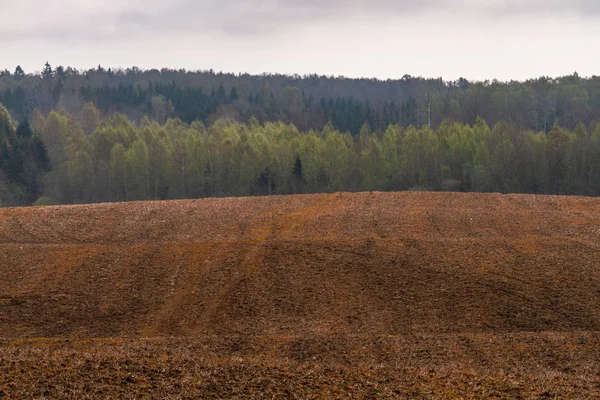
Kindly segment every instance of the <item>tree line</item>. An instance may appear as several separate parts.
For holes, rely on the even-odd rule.
[[[543,77],[522,82],[483,81],[428,79],[406,75],[397,80],[356,79],[310,75],[267,75],[231,74],[212,71],[193,71],[166,69],[141,70],[136,67],[116,70],[100,67],[83,71],[68,67],[53,67],[47,62],[40,73],[27,73],[20,67],[0,72],[0,101],[18,120],[28,117],[36,108],[45,114],[58,107],[74,114],[81,113],[86,103],[94,102],[104,117],[119,112],[138,124],[145,115],[163,124],[169,118],[178,118],[189,124],[199,120],[207,126],[223,116],[248,124],[253,116],[261,123],[280,121],[293,124],[301,131],[318,130],[330,121],[335,129],[357,135],[365,121],[377,132],[382,132],[390,125],[436,128],[447,119],[472,126],[479,116],[492,126],[501,121],[516,125],[517,129],[548,132],[557,123],[572,131],[580,122],[590,131],[600,120],[600,77],[583,78],[576,74],[555,78]]]
[[[87,103],[78,116],[60,108],[45,114],[36,110],[29,121],[15,122],[6,108],[0,106],[0,200],[4,206],[38,204],[65,204],[119,201],[351,191],[435,190],[549,194],[600,195],[600,123],[590,130],[580,123],[572,131],[555,123],[547,132],[520,129],[515,123],[501,121],[491,127],[480,117],[470,124],[446,120],[437,127],[390,124],[381,132],[364,122],[357,135],[341,131],[328,121],[321,129],[301,131],[294,124],[281,122],[261,122],[253,117],[247,123],[223,116],[207,126],[203,121],[185,122],[177,118],[166,118],[163,122],[144,116],[138,124],[119,112],[102,118],[100,110],[92,103]]]

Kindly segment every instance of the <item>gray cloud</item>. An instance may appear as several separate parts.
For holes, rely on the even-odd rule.
[[[596,0],[483,0],[324,0],[248,0],[244,1],[236,0],[177,0],[159,13],[153,13],[152,10],[128,11],[119,16],[120,23],[132,21],[151,31],[166,31],[209,32],[237,36],[274,34],[296,26],[339,21],[348,18],[371,20],[382,22],[405,17],[424,16],[433,13],[449,14],[453,16],[471,16],[475,18],[495,18],[500,16],[506,18],[522,16],[526,17],[552,15],[562,16],[566,14],[586,18],[600,14],[600,1]]]
[[[577,0],[395,0],[195,0],[56,0],[52,2],[0,0],[0,47],[4,49],[1,68],[13,69],[19,63],[27,72],[39,70],[44,62],[87,68],[98,66],[125,67],[136,65],[143,68],[166,67],[193,69],[212,68],[218,71],[342,74],[348,76],[400,77],[407,74],[454,79],[463,76],[472,79],[524,79],[539,75],[559,76],[578,71],[582,76],[597,73],[596,43],[600,42],[600,1]]]
[[[420,0],[229,0],[173,0],[169,2],[130,0],[125,1],[107,0],[100,6],[94,1],[64,0],[52,3],[53,7],[43,8],[36,0],[23,0],[19,2],[0,1],[4,13],[0,17],[0,40],[40,39],[55,40],[114,40],[147,35],[164,35],[176,33],[246,37],[277,34],[302,26],[343,20],[349,18],[383,22],[389,20],[418,15],[424,17],[434,13],[448,14],[454,17],[493,18],[536,17],[552,15],[561,16],[568,15],[583,18],[588,18],[600,15],[600,0]]]
[[[537,0],[527,1],[507,0],[498,2],[497,8],[508,14],[530,14],[538,12],[543,14],[546,13],[560,15],[564,13],[568,13],[584,17],[594,16],[600,13],[600,3],[596,0]]]
[[[233,0],[209,1],[179,0],[162,17],[174,17],[185,23],[187,18],[209,14],[212,18],[208,21],[211,26],[220,22],[241,24],[266,23],[307,22],[354,16],[360,16],[366,18],[392,18],[437,12],[460,15],[475,15],[487,17],[493,17],[501,14],[507,16],[525,16],[554,14],[562,17],[565,13],[585,18],[600,14],[600,1],[596,0],[324,0],[253,0],[248,1]]]

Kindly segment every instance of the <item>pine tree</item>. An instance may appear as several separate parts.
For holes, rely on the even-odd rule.
[[[46,62],[43,70],[42,71],[42,78],[46,80],[47,79],[51,79],[54,77],[54,73],[52,68],[49,63],[50,62]]]
[[[33,132],[30,125],[28,119],[24,119],[18,126],[16,132],[17,137],[29,139],[33,136]]]
[[[293,182],[293,186],[294,193],[302,193],[304,188],[305,181],[303,175],[303,169],[302,162],[300,156],[296,156],[296,157],[292,171]]]
[[[24,71],[20,65],[17,65],[17,66],[14,73],[15,78],[20,79],[24,77],[25,76],[25,72]]]
[[[235,101],[239,99],[239,97],[237,91],[235,87],[233,87],[229,95],[229,103],[233,103]]]

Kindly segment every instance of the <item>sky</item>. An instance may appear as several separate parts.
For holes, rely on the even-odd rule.
[[[41,70],[45,62],[82,69],[99,66],[117,68],[136,66],[145,69],[166,67],[229,72],[308,74],[394,79],[409,75],[453,80],[462,77],[472,80],[522,80],[542,76],[562,76],[577,72],[582,76],[600,75],[600,0],[244,0],[56,0],[49,2],[34,0],[0,0],[0,68],[12,70],[19,64],[28,72]]]

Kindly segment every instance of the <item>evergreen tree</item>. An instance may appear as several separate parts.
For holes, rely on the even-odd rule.
[[[16,132],[17,137],[29,139],[33,136],[33,132],[30,125],[28,119],[24,119],[18,126]]]
[[[229,97],[229,103],[232,103],[239,99],[239,97],[237,91],[235,87],[233,87],[230,92]]]
[[[17,65],[17,66],[14,73],[15,78],[20,79],[21,79],[25,76],[25,72],[24,71],[20,65]]]
[[[43,79],[47,80],[48,79],[52,79],[54,76],[54,72],[52,68],[48,62],[46,62],[43,69],[41,74]]]
[[[304,179],[303,168],[301,159],[298,154],[295,159],[293,169],[292,168],[293,187],[294,193],[303,193],[305,184],[306,183]]]

